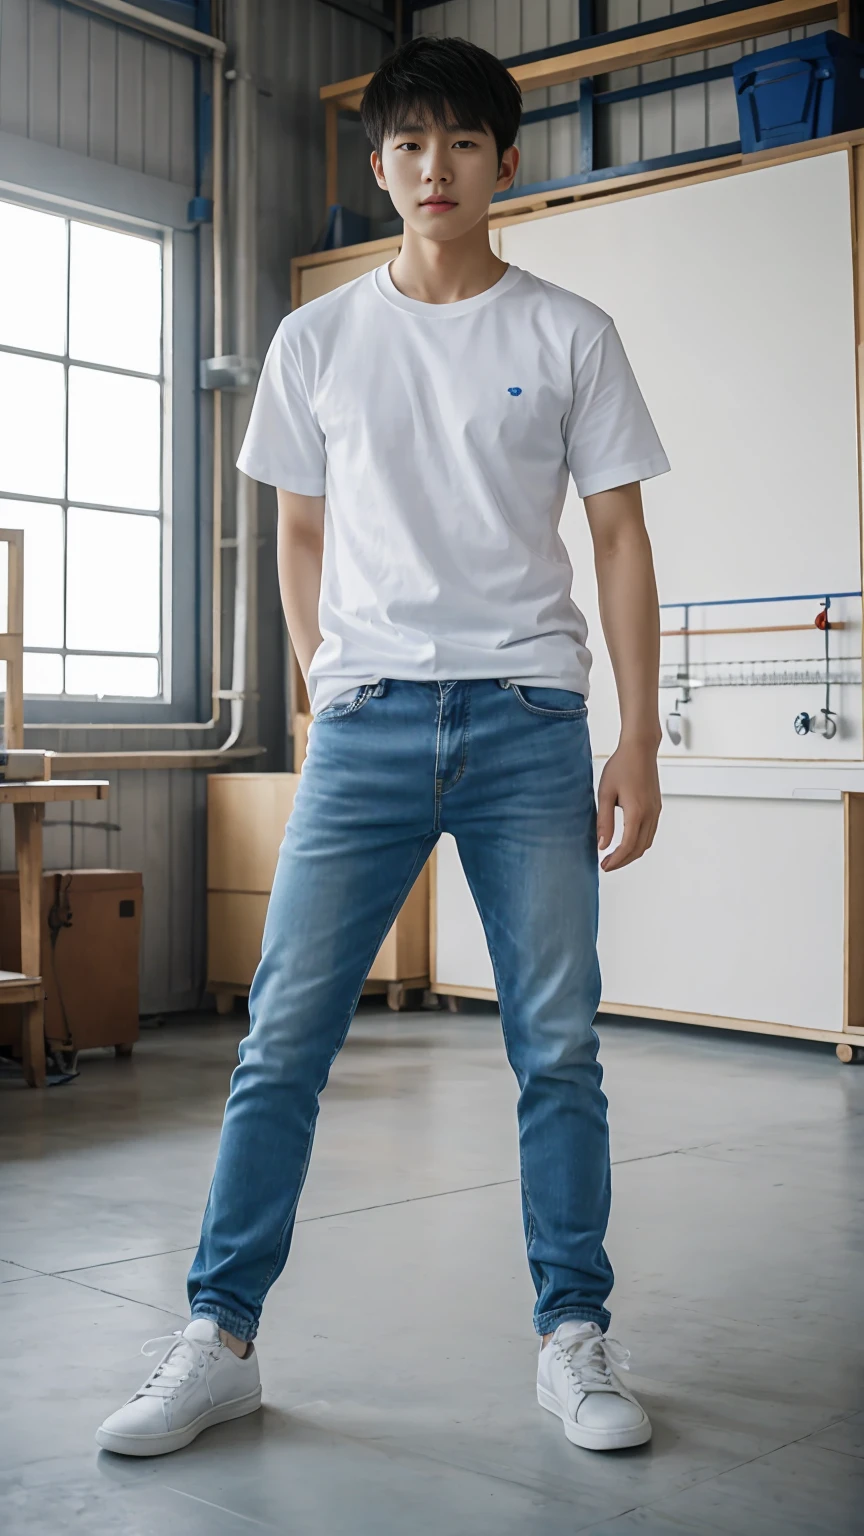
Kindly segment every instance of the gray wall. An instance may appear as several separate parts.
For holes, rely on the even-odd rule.
[[[188,185],[193,182],[192,56],[51,0],[0,0],[0,129],[119,166]]]
[[[84,159],[116,181],[116,168],[189,187],[194,175],[193,67],[190,55],[52,0],[0,0],[0,137],[0,177],[4,154],[26,139]],[[45,839],[45,867],[124,867],[144,872],[145,903],[142,968],[142,1011],[155,1012],[195,1007],[205,984],[206,775],[198,771],[125,771],[109,774],[111,794],[106,802],[48,809]],[[384,35],[312,0],[261,0],[259,73],[260,101],[260,304],[262,348],[290,303],[290,258],[310,247],[323,219],[323,116],[317,97],[319,84],[374,68],[387,44]],[[282,626],[275,583],[273,506],[262,495],[259,615],[261,738],[269,753],[258,766],[283,769],[286,749],[283,697]],[[86,751],[205,746],[203,733],[113,731],[99,733],[28,732],[28,743],[63,750]],[[11,812],[0,810],[0,868],[15,867]],[[346,131],[346,164],[359,164],[363,142],[350,125]]]

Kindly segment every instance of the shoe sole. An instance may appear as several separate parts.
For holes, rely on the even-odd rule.
[[[596,1430],[581,1426],[569,1419],[557,1398],[539,1385],[537,1389],[538,1404],[561,1420],[567,1440],[581,1448],[602,1451],[631,1448],[649,1442],[652,1435],[652,1425],[643,1411],[643,1422],[631,1428],[616,1432]]]
[[[259,1385],[256,1391],[243,1398],[213,1407],[181,1430],[158,1435],[144,1436],[123,1435],[100,1428],[96,1433],[96,1441],[101,1448],[117,1454],[140,1457],[163,1455],[186,1447],[204,1430],[217,1424],[236,1419],[256,1411],[261,1405],[262,1392]]]

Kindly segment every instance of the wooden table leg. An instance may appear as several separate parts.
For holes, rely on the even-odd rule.
[[[22,1045],[22,1066],[25,1080],[30,1087],[44,1088],[46,1080],[46,1069],[44,1023],[44,1000],[40,997],[39,1001],[23,1004]]]
[[[31,977],[41,977],[41,937],[42,856],[44,805],[39,803],[17,803],[14,807],[16,852],[21,922],[21,973]],[[25,1076],[32,1086],[44,1086],[46,1072],[43,1015],[43,1003],[27,1005],[23,1043]]]

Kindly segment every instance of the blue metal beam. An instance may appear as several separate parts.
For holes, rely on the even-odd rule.
[[[492,201],[495,206],[528,194],[552,192],[576,186],[654,170],[672,168],[692,162],[742,153],[740,140],[696,150],[689,150],[658,158],[597,169],[587,174],[560,178],[519,187],[494,195]]]
[[[657,80],[608,91],[594,92],[593,103],[595,107],[612,105],[616,103],[694,86],[725,78],[732,78],[733,67],[732,63],[711,68],[667,77]],[[550,107],[532,110],[523,114],[522,119],[523,124],[572,114],[580,110],[580,101],[574,101]]]
[[[733,599],[720,599],[701,601],[671,602],[658,604],[661,609],[690,607],[737,606],[747,604],[766,604],[784,602],[794,602],[814,600],[823,601],[827,597],[833,599],[862,597],[861,589],[843,592],[792,594],[777,595],[766,597],[749,597]]]
[[[580,125],[580,173],[584,175],[590,174],[594,168],[594,126],[595,87],[593,78],[580,81],[578,102]],[[579,0],[579,19],[580,39],[586,39],[594,34],[595,20],[595,7],[594,0]]]
[[[590,34],[571,41],[509,57],[502,60],[506,67],[543,60],[565,53],[574,52],[673,28],[691,23],[737,12],[745,12],[764,4],[766,0],[712,0],[712,3],[673,13],[604,33]],[[406,10],[412,14],[430,7],[415,0],[403,0]]]
[[[362,0],[319,0],[319,2],[377,29],[392,37],[395,29],[392,14],[376,11]]]

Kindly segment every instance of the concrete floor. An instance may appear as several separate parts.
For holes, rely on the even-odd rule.
[[[601,1026],[613,1120],[615,1209],[608,1247],[618,1272],[612,1333],[632,1349],[633,1383],[655,1420],[651,1446],[603,1457],[570,1448],[556,1419],[537,1408],[534,1382],[536,1347],[518,1201],[515,1091],[494,1010],[396,1015],[364,1002],[326,1092],[292,1255],[266,1309],[259,1343],[266,1405],[260,1415],[214,1429],[177,1456],[135,1462],[95,1451],[97,1423],[135,1389],[150,1367],[136,1355],[143,1341],[182,1325],[185,1275],[194,1248],[242,1021],[199,1017],[146,1033],[131,1062],[91,1054],[76,1082],[38,1095],[0,1081],[2,1370],[0,1526],[6,1535],[217,1536],[259,1530],[302,1536],[630,1536],[811,1536],[864,1531],[864,1339],[861,1318],[864,1069],[841,1066],[825,1047],[620,1022]]]

